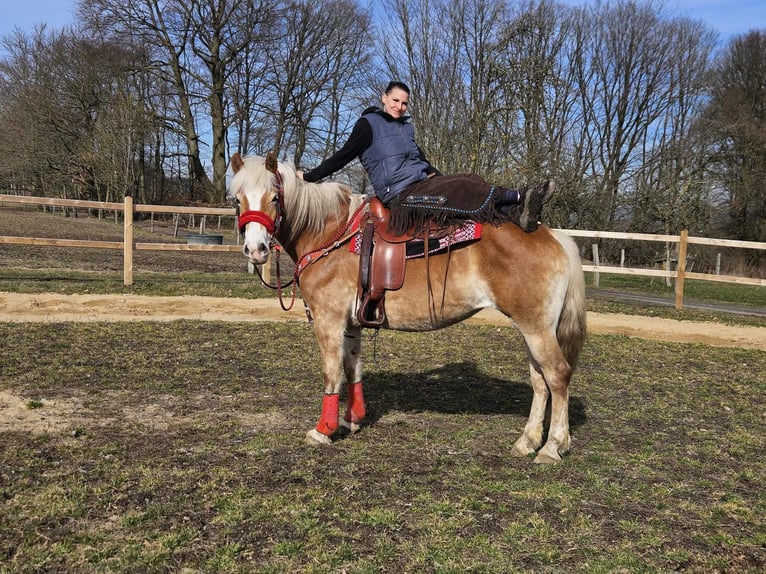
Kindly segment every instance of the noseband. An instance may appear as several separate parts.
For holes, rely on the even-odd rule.
[[[276,222],[269,215],[262,211],[248,210],[241,214],[238,219],[239,231],[242,235],[245,231],[245,228],[248,223],[258,223],[263,225],[266,229],[269,235],[273,235],[276,230]]]
[[[247,223],[259,223],[265,227],[269,235],[273,237],[279,229],[281,223],[284,206],[284,194],[282,177],[278,169],[274,170],[275,178],[275,189],[277,196],[277,215],[274,219],[265,212],[258,210],[248,210],[240,214],[238,218],[238,226],[240,234],[244,234]]]

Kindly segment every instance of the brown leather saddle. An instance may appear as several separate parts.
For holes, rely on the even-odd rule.
[[[376,197],[369,199],[369,209],[366,219],[362,224],[362,236],[360,254],[357,319],[363,327],[380,328],[386,320],[385,303],[385,291],[398,290],[403,286],[405,275],[408,243],[419,241],[425,245],[426,256],[431,242],[450,233],[453,226],[441,227],[433,225],[421,234],[408,233],[403,235],[394,235],[388,231],[390,216],[389,209]]]

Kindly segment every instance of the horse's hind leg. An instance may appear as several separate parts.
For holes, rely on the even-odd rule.
[[[528,419],[521,436],[515,441],[512,451],[512,455],[525,457],[535,452],[543,445],[543,431],[544,421],[549,394],[548,388],[543,377],[533,366],[530,361],[529,369],[533,396],[532,403]]]
[[[571,374],[571,370],[554,335],[546,337],[526,337],[530,364],[530,376],[534,394],[530,415],[522,435],[515,443],[513,449],[514,454],[525,456],[535,451],[542,444],[544,420],[548,397],[551,399],[551,414],[550,425],[546,442],[535,458],[535,463],[557,462],[561,460],[561,456],[569,451],[570,441],[568,414],[568,387]]]
[[[344,418],[340,420],[340,425],[346,428],[353,434],[359,431],[362,421],[366,414],[366,406],[364,400],[362,384],[361,337],[361,328],[348,328],[344,334],[343,361],[343,366],[347,383],[347,406]]]

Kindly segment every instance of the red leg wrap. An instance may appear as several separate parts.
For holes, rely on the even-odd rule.
[[[339,422],[339,394],[325,394],[323,399],[322,414],[316,429],[320,433],[330,437],[337,429]]]
[[[345,418],[349,422],[359,424],[366,414],[366,409],[363,394],[362,382],[360,382],[347,384],[347,408]]]

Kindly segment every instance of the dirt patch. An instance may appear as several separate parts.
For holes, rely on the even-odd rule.
[[[97,412],[87,406],[85,401],[77,397],[25,397],[2,390],[0,394],[0,432],[23,432],[35,435],[44,434],[57,434],[68,431],[75,438],[78,433],[75,425],[87,420],[89,425],[106,426],[135,425],[152,432],[167,431],[173,427],[205,423],[205,417],[215,417],[218,421],[223,416],[219,413],[214,415],[201,408],[190,415],[179,413],[175,407],[176,399],[172,396],[159,396],[138,406],[126,404],[123,398],[114,393],[110,400],[110,393],[104,393],[105,403],[119,405],[113,414],[105,415],[102,408]],[[238,412],[233,409],[224,416],[235,420],[239,426],[255,429],[277,430],[286,428],[285,416],[278,412],[254,413]]]
[[[75,414],[82,407],[77,401],[60,398],[54,400],[44,398],[30,399],[17,396],[5,391],[0,391],[0,432],[13,431],[19,430],[35,434],[42,433],[52,433],[60,431],[70,426]]]
[[[184,319],[211,321],[257,322],[262,321],[306,320],[306,314],[301,301],[297,301],[290,311],[283,311],[277,299],[255,299],[200,297],[161,297],[130,295],[75,295],[0,293],[0,322],[23,322],[170,321]],[[682,321],[663,318],[589,312],[588,317],[589,334],[612,334],[673,342],[687,342],[718,346],[766,350],[766,328],[760,327],[723,325],[718,323]],[[501,314],[493,310],[484,310],[468,322],[506,325],[507,321]]]

